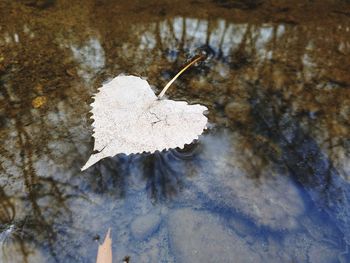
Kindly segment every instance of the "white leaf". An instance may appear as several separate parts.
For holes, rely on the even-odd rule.
[[[202,113],[208,109],[201,105],[189,105],[184,101],[176,101],[157,98],[147,81],[135,76],[118,76],[108,83],[102,86],[99,91],[95,96],[95,101],[91,104],[94,122],[92,125],[94,129],[95,145],[93,149],[99,153],[92,154],[82,169],[83,171],[103,158],[121,153],[127,154],[147,152],[153,153],[157,150],[161,151],[165,149],[180,147],[184,147],[185,144],[189,144],[199,136],[206,127],[207,119]]]

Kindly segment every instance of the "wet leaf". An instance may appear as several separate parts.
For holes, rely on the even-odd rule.
[[[33,98],[32,105],[35,108],[39,108],[46,104],[47,100],[48,99],[44,96],[40,96],[36,97],[34,100]]]
[[[110,230],[109,228],[104,241],[103,244],[99,245],[98,252],[97,256],[96,263],[112,263],[112,240],[110,236],[111,228]]]
[[[102,86],[99,91],[95,96],[95,101],[91,104],[94,122],[93,124],[95,141],[94,152],[82,169],[86,169],[103,158],[121,153],[128,154],[147,152],[153,153],[157,150],[161,150],[179,147],[183,148],[185,144],[189,144],[199,136],[206,127],[207,119],[202,113],[208,109],[200,105],[189,105],[184,101],[176,101],[165,99],[158,99],[152,90],[147,81],[135,76],[118,76],[108,83]]]

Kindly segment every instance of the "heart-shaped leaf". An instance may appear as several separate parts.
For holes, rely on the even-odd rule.
[[[95,101],[91,104],[94,123],[92,124],[94,129],[95,144],[94,149],[96,153],[91,155],[87,162],[82,169],[83,171],[103,158],[121,153],[127,154],[160,151],[171,148],[182,147],[187,144],[198,138],[205,128],[207,123],[207,119],[202,113],[208,109],[204,106],[198,105],[190,105],[184,101],[176,101],[165,99],[158,99],[152,90],[147,81],[135,76],[119,76],[101,87],[95,97]]]

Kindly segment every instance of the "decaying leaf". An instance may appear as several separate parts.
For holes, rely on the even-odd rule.
[[[104,241],[103,244],[99,245],[98,252],[97,256],[96,263],[112,263],[112,240],[110,236],[111,228],[110,230],[109,228]]]
[[[35,108],[39,108],[46,104],[47,100],[48,99],[44,96],[38,96],[40,97],[36,97],[32,102],[32,106]]]
[[[82,169],[83,171],[103,158],[121,153],[127,154],[147,152],[153,153],[157,150],[161,151],[165,149],[180,147],[190,143],[200,135],[206,127],[207,119],[202,113],[208,109],[200,105],[189,105],[184,101],[176,101],[165,99],[158,99],[152,90],[147,81],[135,76],[119,76],[101,87],[95,97],[95,101],[91,104],[94,123],[92,124],[94,129],[95,144],[94,149],[96,153],[91,155],[87,162]]]

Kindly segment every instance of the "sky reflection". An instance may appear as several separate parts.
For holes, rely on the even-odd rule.
[[[252,18],[251,13],[244,4],[227,7],[211,4],[197,6],[189,14],[185,8],[172,15],[173,5],[144,7],[141,3],[125,7],[111,1],[85,1],[84,6],[74,3],[63,5],[56,1],[46,9],[15,2],[7,5],[0,3],[0,95],[0,138],[3,143],[0,147],[0,262],[93,262],[97,249],[97,240],[111,226],[113,238],[113,251],[119,263],[127,254],[133,262],[198,262],[211,261],[230,262],[233,257],[238,262],[347,262],[350,238],[349,171],[349,112],[349,20],[329,16],[326,20],[295,23],[277,22],[282,17],[273,17],[270,22],[259,16]],[[177,149],[151,155],[120,155],[103,160],[84,173],[79,170],[93,150],[89,115],[91,96],[103,82],[121,73],[145,76],[158,92],[186,60],[201,50],[206,50],[210,56],[207,60],[181,77],[169,91],[168,97],[206,105],[209,109],[210,129],[196,142],[182,150]],[[32,102],[39,97],[47,98],[39,106]],[[215,19],[202,16],[216,11]],[[269,7],[253,6],[264,11]]]

